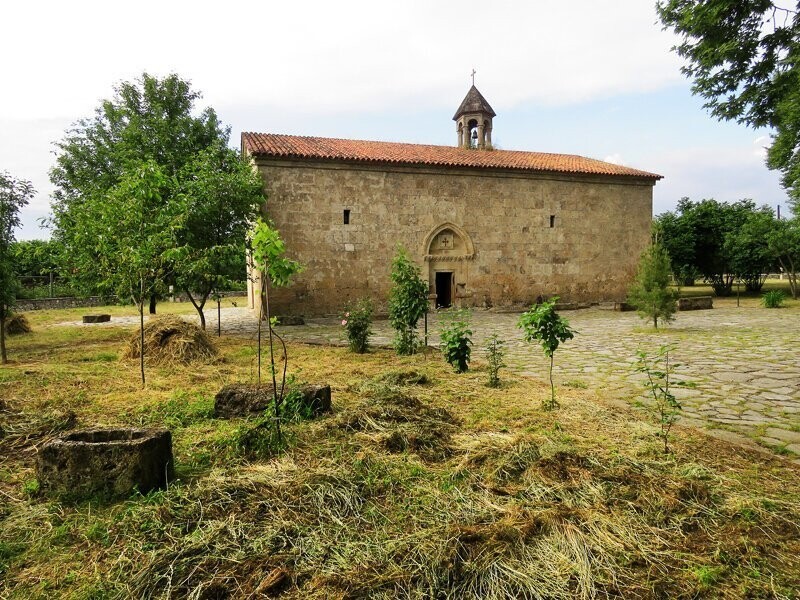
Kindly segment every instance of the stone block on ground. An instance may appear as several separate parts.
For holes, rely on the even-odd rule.
[[[697,296],[699,297],[680,298],[677,302],[678,311],[701,310],[713,309],[713,300],[712,296]]]
[[[83,323],[99,323],[108,322],[112,319],[110,314],[97,314],[95,315],[85,315],[81,318]]]
[[[214,417],[219,418],[230,418],[254,415],[264,411],[271,403],[273,396],[273,388],[271,384],[264,385],[248,384],[232,384],[223,387],[215,396],[214,409]],[[301,398],[300,402],[309,407],[315,416],[331,410],[331,390],[329,385],[305,385],[300,388]]]
[[[51,495],[84,498],[96,495],[114,498],[128,497],[136,488],[142,493],[164,488],[173,475],[173,465],[171,433],[164,429],[86,429],[63,434],[47,442],[40,448],[37,459],[37,477],[42,491]]]
[[[279,326],[300,326],[305,325],[305,319],[301,316],[295,316],[287,315],[285,316],[278,316],[277,318]]]

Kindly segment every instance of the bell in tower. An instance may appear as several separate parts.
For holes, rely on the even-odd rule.
[[[473,84],[453,117],[457,124],[458,140],[458,146],[465,148],[492,149],[491,135],[492,131],[492,119],[496,114],[489,104],[475,86],[473,78]]]

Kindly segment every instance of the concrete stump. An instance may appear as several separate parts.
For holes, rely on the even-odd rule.
[[[256,385],[232,384],[224,387],[216,394],[214,405],[214,417],[225,419],[253,415],[264,411],[271,403],[273,396],[273,390],[272,385]],[[301,396],[301,403],[311,408],[311,412],[316,416],[331,410],[331,390],[329,385],[305,385],[300,388]]]
[[[713,309],[713,296],[697,296],[699,297],[680,298],[677,302],[678,310],[680,311]]]
[[[107,314],[99,314],[97,315],[85,315],[81,318],[83,323],[98,323],[109,322],[111,319],[111,315]]]
[[[126,497],[136,488],[143,494],[155,489],[164,488],[173,475],[173,464],[171,434],[167,429],[88,429],[67,433],[50,440],[40,448],[37,459],[37,477],[42,491],[52,495],[82,498],[98,495],[115,498]]]

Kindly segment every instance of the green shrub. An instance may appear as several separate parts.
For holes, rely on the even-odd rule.
[[[778,308],[782,307],[786,297],[782,290],[771,290],[762,295],[762,302],[765,308]]]
[[[497,334],[494,334],[488,338],[485,348],[485,355],[488,363],[489,373],[489,378],[487,384],[490,387],[495,388],[500,387],[499,370],[507,365],[503,361],[504,353],[504,342],[500,340]]]
[[[419,267],[413,263],[404,248],[398,247],[391,269],[391,279],[393,284],[389,296],[389,320],[396,333],[395,347],[398,354],[403,355],[415,354],[418,345],[416,330],[417,322],[428,312],[428,285],[421,277]]]
[[[442,312],[443,320],[440,336],[441,340],[441,349],[446,361],[453,366],[457,373],[467,372],[470,359],[472,342],[471,337],[473,333],[469,326],[470,312],[464,309],[453,309]]]
[[[342,318],[342,325],[346,330],[350,350],[356,353],[365,353],[368,348],[368,343],[369,337],[372,333],[371,328],[373,312],[373,307],[372,302],[368,299],[362,299],[353,305],[348,307]]]

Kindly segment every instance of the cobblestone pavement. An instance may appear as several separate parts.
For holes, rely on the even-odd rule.
[[[680,313],[670,327],[655,333],[634,313],[618,313],[598,308],[562,312],[578,335],[562,346],[556,354],[555,378],[557,383],[596,389],[618,400],[633,401],[645,398],[641,375],[634,371],[637,350],[656,351],[661,344],[675,343],[676,349],[672,355],[678,364],[678,378],[694,383],[694,387],[672,388],[683,405],[684,416],[695,424],[730,430],[754,438],[763,444],[800,455],[800,357],[797,346],[797,335],[800,330],[800,311],[793,309],[774,310],[752,307],[726,307]],[[524,342],[516,325],[520,313],[499,313],[477,310],[472,315],[472,328],[475,332],[473,358],[483,358],[483,343],[493,332],[506,342],[506,361],[510,368],[522,374],[540,378],[547,377],[547,362],[541,350]],[[306,325],[280,328],[286,339],[328,345],[345,344],[344,330],[339,319],[307,319]],[[222,314],[223,333],[254,336],[257,322],[245,308],[224,308]],[[375,345],[389,345],[393,335],[387,321],[375,321],[371,343]],[[437,315],[430,315],[429,320],[430,344],[437,345]],[[208,330],[216,331],[216,312],[208,311]],[[136,317],[115,317],[112,324],[137,323]]]

